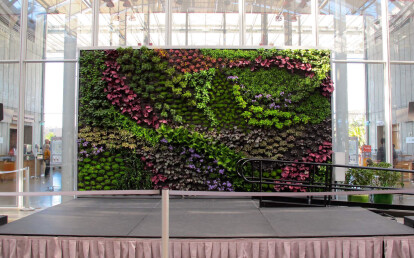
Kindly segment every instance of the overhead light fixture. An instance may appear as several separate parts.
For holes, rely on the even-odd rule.
[[[108,1],[110,2],[107,2],[106,6],[110,8],[114,7],[114,3],[112,1]]]
[[[123,7],[131,7],[131,3],[127,0],[123,3]]]

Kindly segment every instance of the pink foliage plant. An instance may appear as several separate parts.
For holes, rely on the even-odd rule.
[[[163,123],[166,125],[167,121],[159,118],[153,111],[154,110],[152,106],[143,102],[126,83],[127,78],[120,73],[120,65],[115,61],[119,53],[115,50],[106,50],[107,60],[105,63],[107,67],[103,73],[103,77],[102,80],[106,81],[107,85],[104,92],[107,92],[107,98],[112,104],[120,109],[122,114],[126,114],[139,124],[143,123],[156,129]]]

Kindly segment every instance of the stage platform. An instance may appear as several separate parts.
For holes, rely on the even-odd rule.
[[[381,257],[374,254],[383,253],[387,245],[391,255],[383,257],[400,257],[394,255],[403,252],[414,255],[414,229],[364,209],[352,207],[304,208],[259,208],[255,200],[240,198],[170,198],[170,223],[171,251],[178,254],[170,257],[186,257],[183,252],[192,250],[191,243],[197,243],[195,249],[204,254],[187,257],[232,257],[231,255],[205,256],[206,249],[224,252],[230,252],[230,243],[235,243],[235,254],[243,250],[252,254],[244,257],[272,257],[269,250],[276,252],[287,252],[286,243],[290,243],[287,251],[293,253],[311,249],[313,253],[317,249],[339,252],[352,252],[352,246],[356,247],[359,253],[364,247],[365,257]],[[51,252],[62,252],[70,250],[70,241],[74,241],[72,248],[77,257],[94,257],[89,254],[99,251],[99,241],[104,242],[101,252],[112,254],[105,257],[111,257],[115,249],[125,254],[126,250],[137,255],[138,248],[144,257],[159,257],[161,230],[161,199],[156,197],[140,198],[108,198],[92,198],[79,198],[47,209],[0,227],[0,254],[5,252],[6,246],[10,246],[10,239],[17,241],[9,248],[18,248],[18,241],[22,242],[21,247],[32,250],[42,249],[41,241],[46,241],[43,245],[55,246]],[[135,243],[132,251],[125,245]],[[259,256],[253,256],[256,244]],[[86,250],[88,255],[78,255]],[[263,256],[262,252],[266,252],[268,256]],[[84,241],[88,242],[86,249]],[[214,244],[220,245],[214,249]],[[306,257],[320,257],[318,256],[302,256]],[[148,249],[152,255],[148,256]],[[350,255],[347,257],[360,257]],[[108,242],[110,247],[106,248]],[[120,247],[114,249],[115,245]],[[227,243],[227,247],[222,246]]]
[[[256,201],[249,199],[214,199],[200,198],[172,199],[170,201],[170,236],[176,238],[281,238],[304,237],[391,236],[414,235],[414,229],[381,216],[362,208],[337,207],[323,208],[258,208]],[[55,206],[0,227],[0,234],[15,235],[73,236],[137,237],[144,238],[161,238],[161,200],[157,198],[78,198],[78,199]]]

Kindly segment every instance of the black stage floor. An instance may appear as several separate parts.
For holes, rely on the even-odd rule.
[[[186,199],[170,199],[170,237],[175,238],[286,238],[309,237],[341,237],[414,235],[414,229],[391,220],[361,208],[338,207],[322,208],[258,208],[256,201],[249,199],[225,199],[190,198]],[[0,235],[31,235],[54,236],[90,236],[159,238],[161,234],[161,200],[157,198],[80,198],[47,209],[0,227]]]

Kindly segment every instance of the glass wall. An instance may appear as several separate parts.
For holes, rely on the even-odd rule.
[[[91,46],[92,34],[92,11],[91,6],[93,3],[89,1],[74,0],[68,1],[65,0],[53,1],[47,4],[41,1],[29,0],[29,13],[27,27],[27,38],[28,42],[27,53],[27,59],[65,59],[65,52],[76,52],[76,47]]]
[[[291,1],[245,0],[192,1],[188,0],[103,0],[98,2],[89,0],[24,0],[20,1],[0,0],[0,102],[4,107],[4,118],[0,123],[0,161],[22,157],[14,166],[21,169],[24,165],[24,158],[28,151],[42,153],[46,138],[54,134],[61,142],[62,190],[73,190],[76,180],[76,102],[77,76],[76,69],[77,47],[91,48],[111,46],[166,46],[187,47],[208,46],[222,48],[230,47],[249,48],[272,47],[317,48],[332,49],[332,76],[335,81],[335,93],[333,97],[333,127],[334,149],[340,158],[333,162],[349,163],[349,152],[348,137],[354,134],[354,129],[361,129],[359,142],[372,146],[371,156],[375,159],[384,137],[387,143],[384,147],[386,153],[396,153],[396,158],[386,160],[397,165],[412,164],[414,157],[413,119],[414,99],[411,78],[414,74],[414,47],[413,10],[411,1],[362,0],[358,1],[334,0],[295,0]],[[18,119],[20,109],[24,109],[24,119]],[[23,11],[27,12],[27,22],[22,23]],[[19,106],[19,94],[23,94],[22,102]],[[386,102],[388,94],[392,104]],[[23,52],[25,60],[19,60]],[[20,37],[20,32],[25,32],[24,37]],[[389,12],[386,18],[381,14]],[[11,148],[15,153],[9,156]],[[27,9],[21,8],[27,4]]]
[[[165,11],[165,2],[156,0],[152,1],[136,1],[132,0],[118,1],[105,0],[100,2],[99,19],[99,46],[129,46],[152,45],[160,46],[165,45],[165,30],[166,26]]]
[[[335,60],[344,60],[363,59],[382,60],[382,38],[381,5],[380,0],[369,1],[369,0],[354,1],[328,0],[319,0],[318,28],[319,42],[319,47],[333,49],[333,56]],[[368,56],[368,52],[373,51],[378,45],[380,51],[374,51],[375,56]]]
[[[17,169],[17,164],[16,160],[17,154],[17,121],[18,113],[19,91],[19,83],[18,64],[0,64],[0,101],[3,105],[3,120],[0,121],[0,170],[5,174],[0,174],[0,192],[13,192],[18,190],[18,186],[17,173],[7,171],[13,171]],[[13,206],[17,205],[17,197],[0,197],[0,206]]]
[[[414,50],[413,46],[414,40],[414,22],[412,18],[414,12],[413,7],[412,1],[389,1],[389,25],[391,49],[390,50],[391,56],[391,60],[406,61],[414,61]]]
[[[239,46],[239,30],[240,26],[238,1],[217,0],[219,1],[181,0],[183,1],[172,1],[172,45],[181,46]]]
[[[311,12],[311,1],[279,1],[259,0],[261,1],[245,0],[246,24],[246,45],[255,46],[261,45],[264,46],[316,46],[312,32],[312,28],[313,24]]]
[[[20,51],[20,44],[19,35],[21,27],[20,24],[21,2],[17,1],[6,1],[2,0],[0,7],[0,60],[18,59]]]

